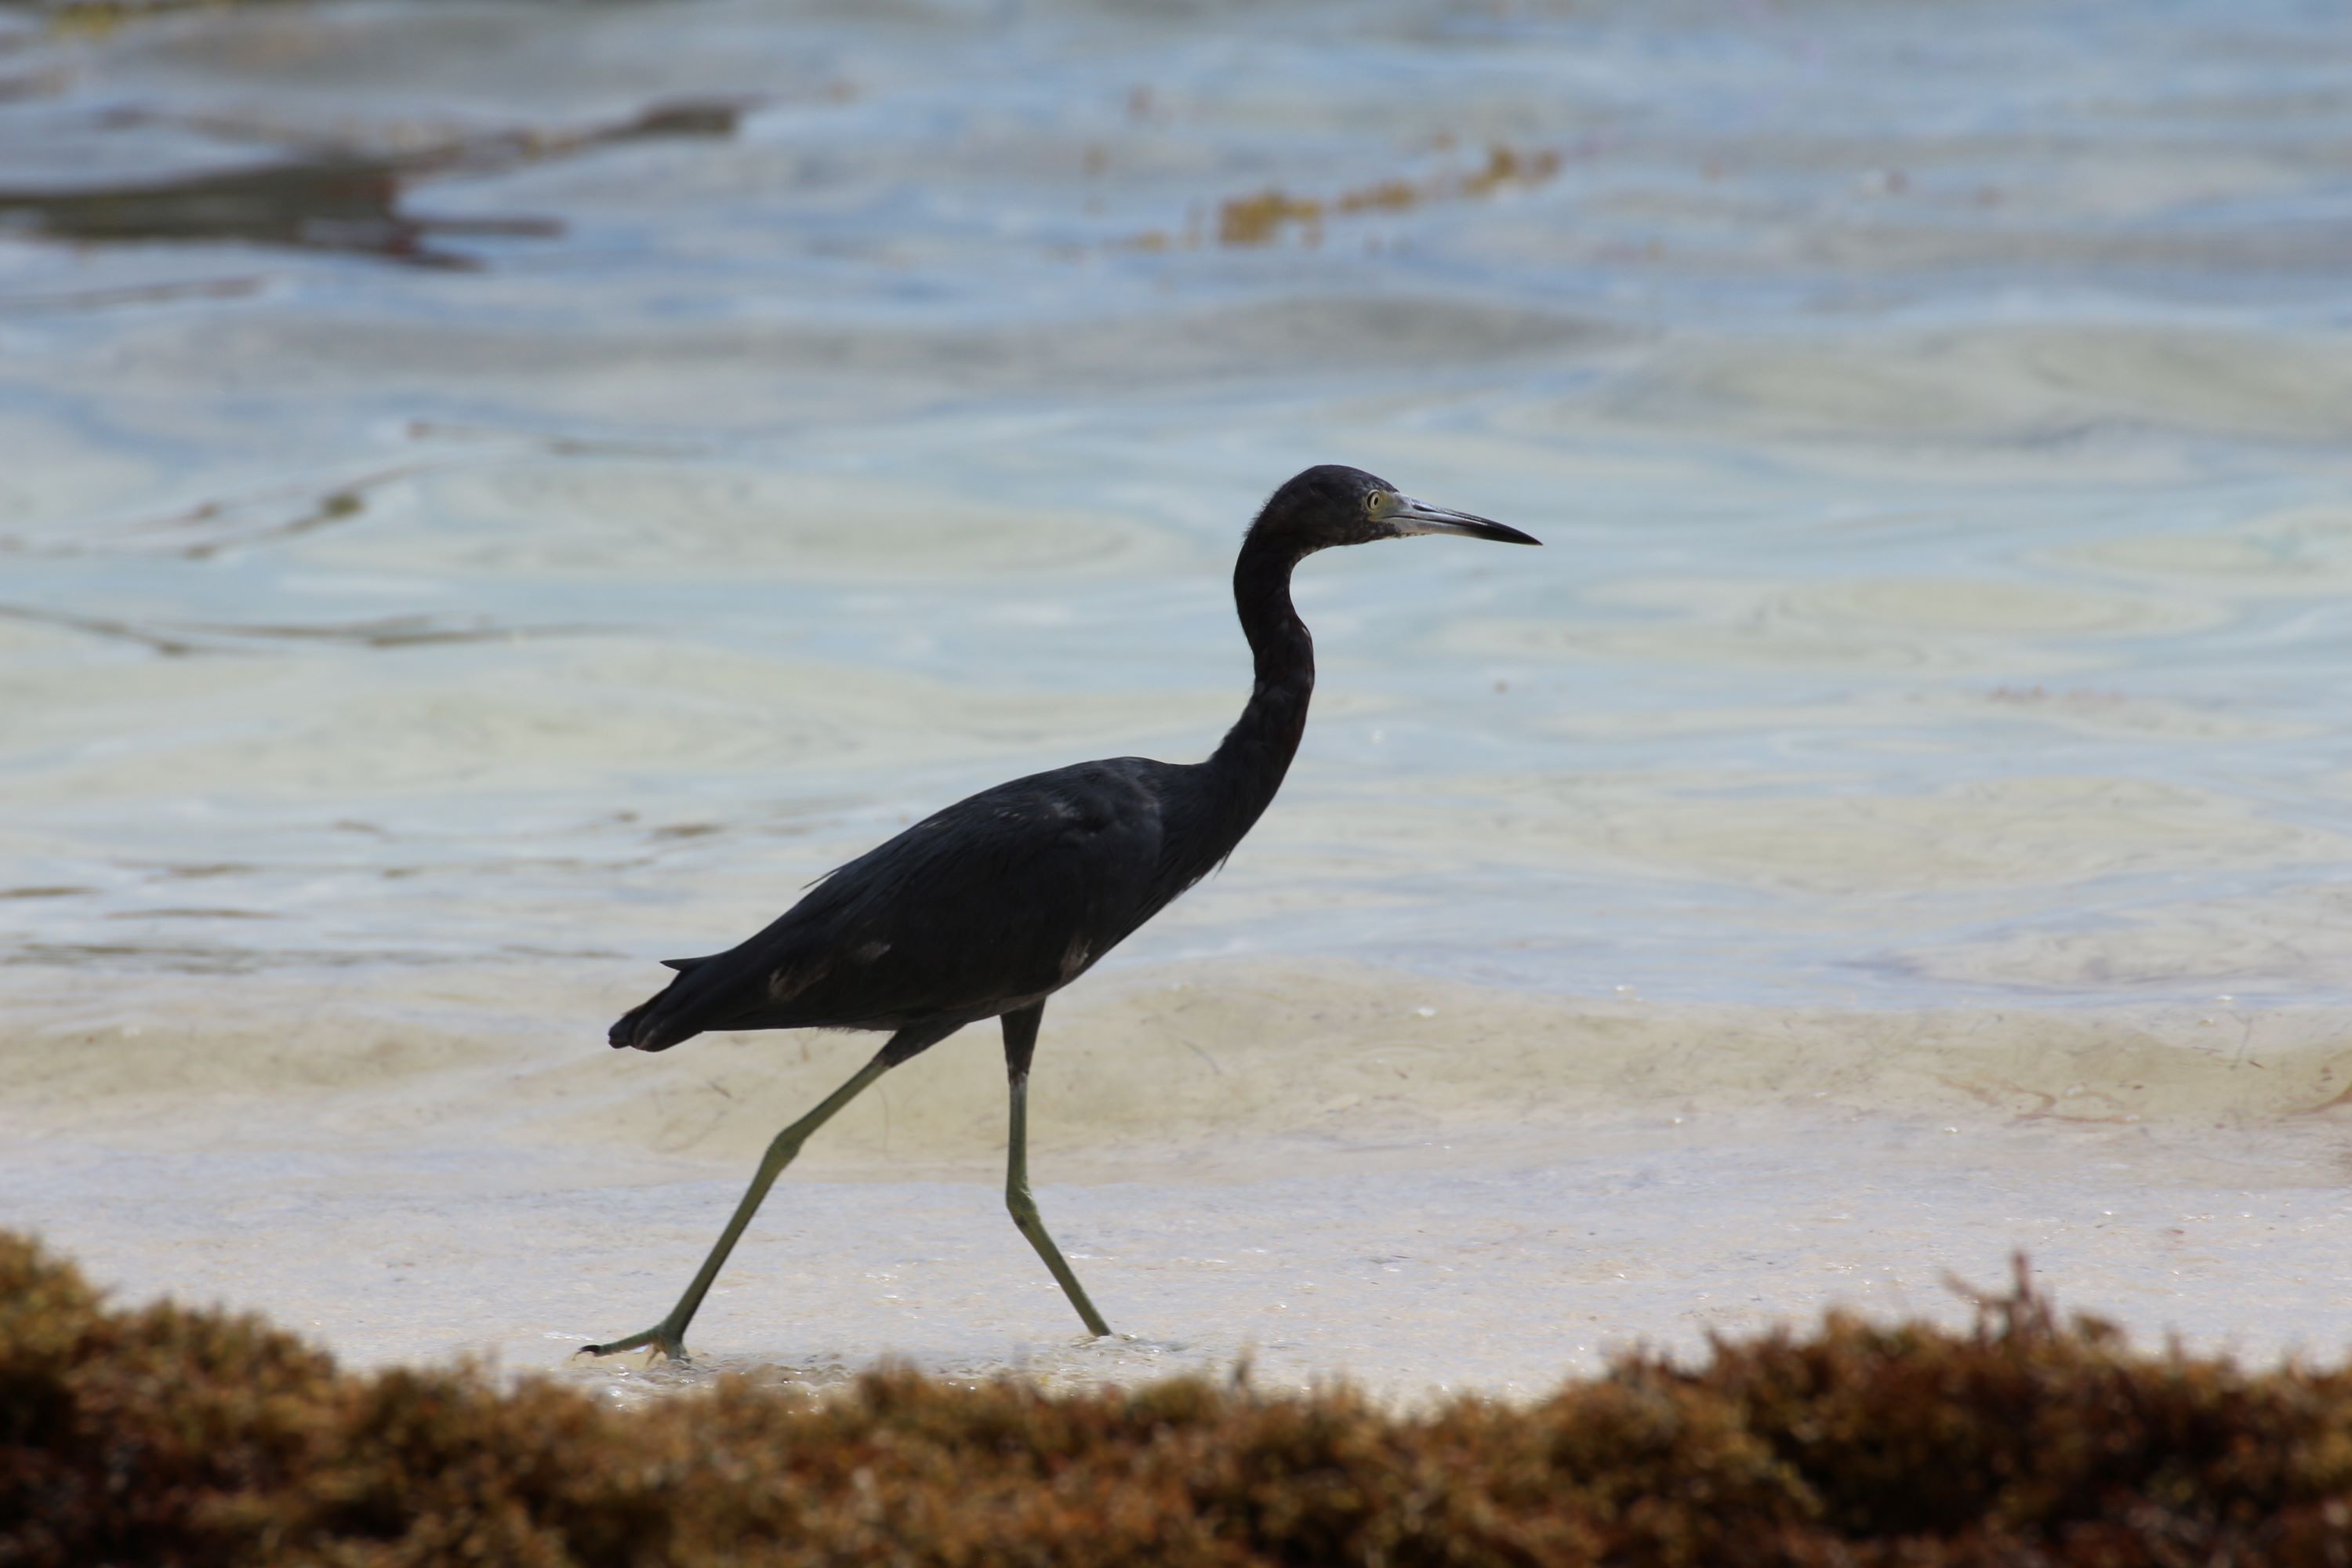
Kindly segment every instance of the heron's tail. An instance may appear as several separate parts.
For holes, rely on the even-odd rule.
[[[631,1047],[650,1052],[664,1050],[703,1031],[704,1024],[691,1021],[702,1009],[680,1005],[688,1000],[683,989],[695,970],[710,960],[707,958],[662,961],[679,973],[664,990],[624,1014],[608,1030],[608,1042],[614,1048]]]

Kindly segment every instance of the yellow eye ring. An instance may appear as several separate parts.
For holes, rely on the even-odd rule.
[[[1367,494],[1364,502],[1365,510],[1370,515],[1377,517],[1389,509],[1393,500],[1392,494],[1384,490],[1373,490]]]

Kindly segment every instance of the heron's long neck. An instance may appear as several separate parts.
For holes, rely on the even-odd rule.
[[[1297,556],[1253,534],[1242,549],[1234,572],[1235,607],[1254,655],[1255,682],[1241,717],[1203,767],[1216,786],[1213,836],[1223,840],[1220,858],[1253,826],[1277,791],[1302,738],[1315,677],[1312,639],[1291,603],[1289,579]]]

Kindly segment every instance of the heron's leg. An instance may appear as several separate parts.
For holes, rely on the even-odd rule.
[[[855,1076],[807,1114],[781,1131],[771,1143],[740,1204],[688,1287],[667,1317],[649,1330],[606,1343],[587,1346],[576,1353],[601,1356],[648,1346],[676,1363],[688,1360],[683,1342],[685,1331],[740,1236],[780,1173],[794,1158],[808,1137],[890,1068],[952,1032],[928,1028],[901,1030]]]
[[[1002,1016],[1010,1085],[1010,1126],[1005,1197],[1007,1206],[1018,1228],[1037,1251],[1092,1335],[1107,1337],[1111,1331],[1045,1228],[1029,1190],[1026,1170],[1026,1095],[1029,1068],[1042,1016],[1042,1003]]]

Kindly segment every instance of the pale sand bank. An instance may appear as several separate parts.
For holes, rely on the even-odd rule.
[[[1042,1041],[1037,1137],[1078,1174],[1114,1176],[1140,1158],[1245,1160],[1265,1145],[1286,1163],[1428,1135],[1534,1136],[1616,1115],[1810,1110],[2118,1126],[2229,1127],[2326,1115],[2352,1098],[2352,1031],[2334,1008],[2258,1007],[2219,997],[2201,1007],[1948,1009],[1903,1014],[1821,1007],[1708,1006],[1539,995],[1360,965],[1256,961],[1110,968],[1054,1001]],[[58,1133],[138,1127],[314,1126],[341,1138],[467,1119],[509,1141],[722,1162],[753,1157],[776,1129],[856,1069],[879,1037],[806,1031],[706,1036],[659,1057],[603,1048],[607,1017],[660,984],[661,971],[616,963],[360,971],[339,983],[276,977],[143,979],[134,989],[69,976],[16,985],[8,1005],[9,1114]],[[979,1025],[929,1053],[837,1120],[805,1160],[846,1173],[956,1171],[1002,1147],[1003,1074],[992,1026]]]
[[[2343,1148],[2352,1042],[2320,1011],[1867,1013],[1684,1008],[1496,992],[1362,967],[1228,963],[1098,975],[1050,1010],[1034,1100],[1033,1165],[1047,1215],[1125,1339],[1087,1345],[999,1206],[1003,1076],[992,1032],[968,1031],[892,1077],[820,1136],[775,1194],[695,1328],[699,1366],[823,1382],[890,1353],[972,1375],[1020,1365],[1055,1380],[1129,1379],[1249,1355],[1272,1384],[1345,1373],[1403,1396],[1441,1384],[1526,1393],[1632,1339],[1694,1345],[1705,1331],[1804,1317],[1830,1304],[1958,1316],[1946,1271],[1992,1283],[2022,1246],[2063,1299],[2116,1314],[2136,1330],[2263,1354],[2339,1348],[2348,1284]],[[642,1327],[684,1282],[766,1138],[856,1067],[871,1042],[845,1035],[703,1037],[659,1058],[610,1053],[595,1038],[606,1013],[629,1000],[612,966],[424,971],[405,994],[379,973],[335,988],[247,978],[77,1001],[19,981],[10,1003],[0,1223],[37,1229],[117,1287],[261,1307],[362,1363],[484,1352],[512,1366],[559,1366],[571,1345]],[[576,1373],[635,1387],[648,1376],[607,1366]]]

